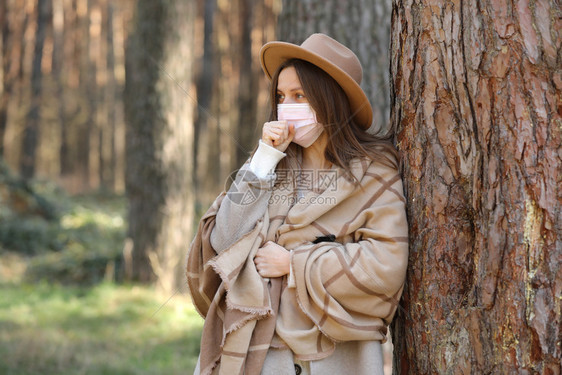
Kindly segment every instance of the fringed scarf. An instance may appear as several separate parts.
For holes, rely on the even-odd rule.
[[[396,170],[367,160],[357,161],[352,164],[352,173],[360,183],[356,185],[337,168],[329,181],[323,181],[322,191],[309,191],[299,199],[294,176],[285,176],[272,192],[267,212],[251,231],[218,255],[210,244],[210,236],[215,224],[215,216],[226,193],[220,195],[201,220],[188,256],[187,279],[194,305],[205,320],[201,343],[200,366],[201,374],[239,374],[256,375],[260,372],[269,347],[288,347],[300,360],[314,360],[324,358],[333,352],[338,341],[385,340],[386,328],[395,313],[405,278],[408,244],[405,205],[400,177]],[[291,263],[294,282],[288,285],[287,278],[264,279],[257,272],[253,260],[258,249],[267,241],[273,241],[293,252]],[[330,179],[330,174],[312,177]]]

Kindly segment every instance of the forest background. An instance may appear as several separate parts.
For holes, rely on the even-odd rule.
[[[558,1],[464,1],[209,0],[0,0],[0,352],[2,373],[184,373],[195,366],[201,322],[190,304],[184,278],[185,255],[199,217],[229,182],[233,172],[250,156],[268,113],[268,83],[259,66],[258,51],[265,42],[277,39],[300,44],[312,32],[325,32],[355,50],[364,68],[362,86],[373,104],[375,116],[372,130],[396,128],[396,143],[402,157],[411,236],[408,281],[393,330],[396,340],[393,370],[399,373],[475,373],[521,371],[560,374],[562,274],[560,167],[561,163],[562,13]]]

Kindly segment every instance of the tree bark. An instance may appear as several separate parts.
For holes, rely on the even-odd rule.
[[[402,374],[495,374],[499,373],[560,374],[561,354],[562,249],[561,196],[561,128],[560,93],[562,89],[561,54],[562,35],[561,7],[554,1],[541,0],[529,1],[486,0],[481,1],[395,0],[393,5],[391,47],[391,123],[398,128],[397,143],[402,156],[410,231],[410,260],[406,286],[393,333],[395,344],[395,370]]]
[[[391,0],[372,1],[366,0],[350,1],[328,0],[315,0],[299,1],[283,0],[281,13],[278,22],[278,36],[279,40],[300,44],[311,34],[319,32],[327,34],[348,47],[357,54],[363,68],[363,78],[361,86],[372,104],[374,117],[373,124],[370,131],[375,132],[380,130],[385,131],[388,127],[390,97],[388,88],[389,76],[388,70],[389,60],[388,50],[390,33]]]
[[[191,84],[191,65],[193,49],[193,22],[195,9],[193,1],[175,0],[157,1],[139,0],[137,4],[135,29],[128,42],[126,54],[126,91],[125,95],[127,126],[127,162],[126,185],[129,202],[129,236],[133,244],[133,274],[135,279],[146,282],[156,279],[160,288],[168,292],[183,283],[183,257],[190,238],[193,219],[193,198],[191,182],[193,171],[192,149],[193,133],[193,103],[188,92]]]
[[[40,112],[42,85],[42,77],[41,66],[45,36],[46,25],[50,17],[50,0],[38,0],[37,7],[37,21],[32,68],[31,85],[31,101],[25,124],[20,159],[20,173],[23,178],[28,179],[32,178],[35,174],[35,169],[36,163],[35,159],[39,141],[40,123]]]

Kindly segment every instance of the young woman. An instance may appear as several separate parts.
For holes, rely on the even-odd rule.
[[[408,239],[404,197],[395,152],[388,135],[379,138],[366,132],[372,122],[372,109],[361,87],[362,68],[354,52],[324,34],[313,34],[300,46],[282,42],[266,43],[260,52],[262,67],[271,81],[271,120],[263,125],[262,137],[254,154],[240,170],[229,191],[220,195],[202,219],[188,256],[187,277],[194,304],[205,320],[196,374],[355,374],[383,374],[381,344],[397,307],[405,278]]]

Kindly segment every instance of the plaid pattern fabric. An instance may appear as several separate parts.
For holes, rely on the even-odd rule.
[[[352,163],[353,174],[360,183],[358,187],[342,175],[336,178],[336,188],[308,192],[302,199],[290,201],[282,197],[297,196],[294,179],[286,178],[274,188],[267,211],[252,231],[244,236],[228,249],[217,255],[211,246],[209,238],[214,225],[214,217],[225,195],[220,195],[202,219],[188,256],[187,277],[194,304],[205,319],[200,358],[201,374],[259,374],[269,347],[289,347],[299,360],[312,360],[324,358],[333,352],[337,341],[384,340],[387,326],[395,312],[404,282],[407,262],[407,226],[401,180],[396,170],[364,160]],[[294,285],[288,285],[286,278],[264,279],[258,274],[253,262],[256,251],[269,239],[293,251],[292,262]],[[334,238],[334,242],[313,243],[317,237]]]

